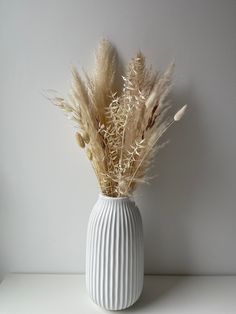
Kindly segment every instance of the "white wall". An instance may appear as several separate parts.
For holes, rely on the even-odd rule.
[[[1,99],[1,214],[1,265],[12,271],[35,272],[84,272],[86,228],[91,207],[96,200],[98,189],[92,170],[82,151],[76,146],[72,127],[59,110],[51,105],[42,95],[44,89],[53,88],[63,92],[68,90],[71,64],[90,68],[93,50],[101,36],[106,36],[116,45],[122,60],[127,61],[138,49],[142,50],[154,67],[164,68],[174,56],[177,65],[173,100],[178,104],[188,103],[190,109],[185,119],[168,133],[171,143],[159,156],[157,163],[158,179],[151,185],[140,189],[137,201],[141,209],[144,223],[146,252],[146,273],[216,273],[221,274],[236,273],[236,166],[236,125],[236,43],[235,30],[236,2],[232,0],[157,0],[96,1],[68,0],[56,1],[2,0],[1,5],[1,64],[0,77]]]

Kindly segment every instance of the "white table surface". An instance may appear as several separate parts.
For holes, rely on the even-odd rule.
[[[133,306],[125,310],[126,313],[185,314],[236,314],[236,276],[145,276],[144,288],[143,293],[139,301]],[[86,292],[84,275],[59,275],[37,274],[9,274],[3,281],[0,286],[0,314],[83,314],[106,313],[108,312],[100,308],[91,301]]]

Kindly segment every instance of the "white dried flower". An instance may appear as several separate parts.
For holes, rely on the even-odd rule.
[[[179,121],[184,115],[187,108],[187,105],[185,105],[175,114],[174,119],[174,121]]]

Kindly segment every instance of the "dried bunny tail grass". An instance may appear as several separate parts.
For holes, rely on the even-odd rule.
[[[187,107],[187,105],[185,105],[175,114],[174,119],[176,121],[180,121],[184,115],[186,111]]]
[[[77,132],[75,136],[76,136],[76,140],[78,144],[81,148],[84,148],[85,147],[85,143],[83,138],[80,133]]]

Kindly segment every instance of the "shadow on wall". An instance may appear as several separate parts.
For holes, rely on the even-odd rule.
[[[150,274],[186,274],[191,273],[194,268],[189,241],[191,237],[191,230],[189,230],[188,221],[196,208],[192,207],[195,199],[199,197],[198,190],[205,182],[206,159],[204,155],[207,150],[206,143],[206,135],[204,132],[204,123],[199,110],[199,102],[192,89],[186,90],[174,90],[172,96],[174,103],[181,105],[188,103],[189,107],[185,117],[178,123],[171,128],[164,137],[164,141],[169,138],[171,141],[159,154],[153,168],[151,175],[157,174],[158,178],[153,181],[150,186],[143,186],[138,192],[137,202],[142,212],[144,226],[145,240],[145,273]]]

